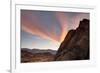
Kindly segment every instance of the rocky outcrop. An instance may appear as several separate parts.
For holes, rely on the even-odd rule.
[[[84,60],[89,59],[89,20],[87,19],[82,19],[84,20],[80,21],[79,26],[76,30],[70,30],[66,36],[64,40],[61,44],[57,52],[55,59],[55,61],[68,60]]]

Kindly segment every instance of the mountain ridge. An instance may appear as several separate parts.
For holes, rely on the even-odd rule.
[[[55,56],[56,52],[55,50],[51,50],[49,49],[45,50],[41,49],[43,50],[39,49],[34,49],[22,48],[21,51],[21,61],[22,63],[33,62],[42,62],[53,61]]]
[[[55,59],[55,61],[68,60],[82,60],[89,59],[89,20],[87,19],[82,19],[84,20],[80,21],[79,26],[74,30],[70,30],[66,36],[64,40],[61,44],[57,52]]]

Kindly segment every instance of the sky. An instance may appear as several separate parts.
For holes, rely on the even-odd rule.
[[[44,11],[28,10],[21,10],[21,48],[37,49],[48,49],[57,50],[59,47],[62,41],[63,41],[69,30],[74,29],[75,29],[79,26],[79,22],[84,19],[87,18],[85,19],[89,19],[89,13],[75,12],[62,12],[56,11],[58,12],[54,11]]]

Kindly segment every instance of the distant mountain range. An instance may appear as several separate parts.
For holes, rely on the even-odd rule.
[[[46,49],[48,50],[35,49],[21,48],[21,62],[40,62],[49,61],[53,61],[56,54],[56,50]]]
[[[48,50],[41,49],[43,50],[39,49],[31,49],[25,48],[21,48],[21,50],[24,50],[25,52],[25,50],[33,54],[40,53],[47,53],[47,52],[52,54],[55,55],[56,54],[56,50],[46,49]]]

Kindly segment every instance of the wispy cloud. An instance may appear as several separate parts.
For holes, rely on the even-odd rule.
[[[65,36],[66,36],[67,32],[67,24],[68,24],[66,15],[65,14],[60,12],[56,12],[56,18],[57,18],[59,23],[60,23],[59,27],[61,27],[60,39],[59,39],[61,43],[63,41]]]
[[[59,40],[59,36],[56,34],[55,29],[56,28],[52,28],[55,26],[52,26],[51,31],[52,32],[49,32],[45,30],[47,28],[44,27],[43,29],[43,25],[39,25],[42,23],[38,21],[40,20],[36,19],[38,18],[33,16],[32,17],[31,21],[30,19],[31,18],[26,15],[22,15],[21,20],[22,30],[29,33],[33,35],[36,35],[42,38],[50,40],[54,42],[61,42]]]
[[[43,12],[35,11],[37,12],[30,10],[22,10],[21,13],[21,20],[22,30],[33,35],[33,36],[36,35],[44,39],[49,40],[53,43],[61,43],[64,39],[66,35],[69,30],[77,27],[79,23],[80,19],[87,18],[89,18],[89,14],[82,13],[78,13],[64,12],[48,12],[50,13],[43,11],[45,12],[41,11]],[[59,34],[56,33],[59,32]]]

